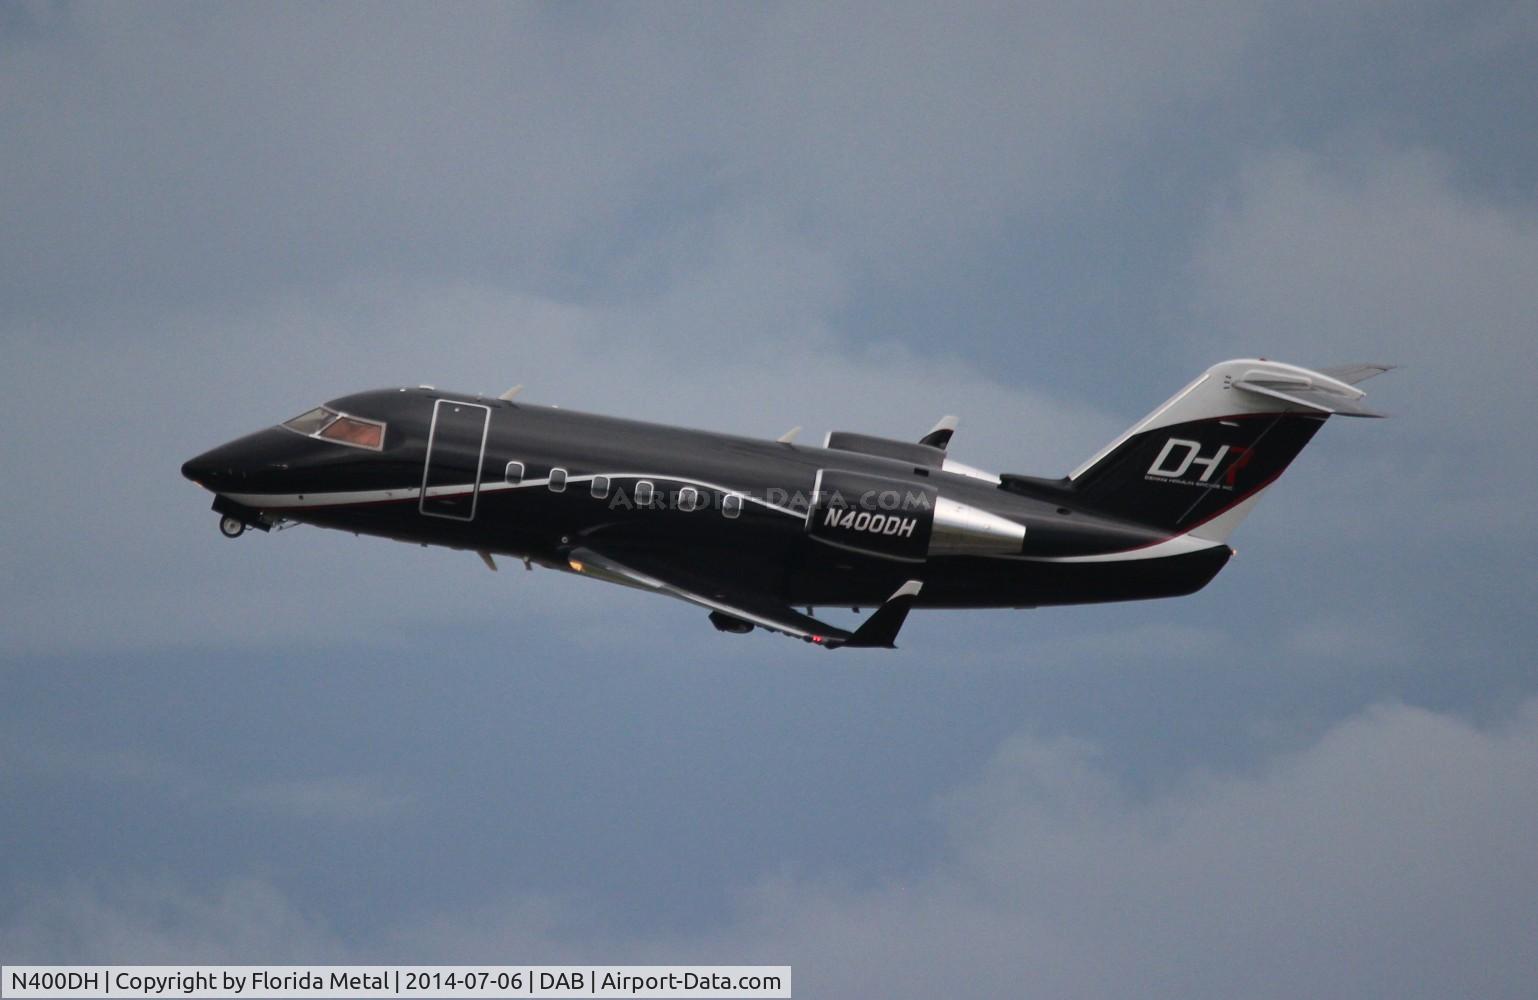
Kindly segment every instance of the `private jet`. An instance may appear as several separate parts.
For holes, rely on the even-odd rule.
[[[186,461],[182,474],[211,492],[224,536],[302,524],[474,552],[493,570],[498,556],[667,595],[704,608],[714,628],[731,634],[765,629],[827,647],[892,647],[911,608],[1018,608],[1172,597],[1200,590],[1229,562],[1231,533],[1331,415],[1373,417],[1357,384],[1390,368],[1366,364],[1311,370],[1258,358],[1217,363],[1062,479],[983,471],[949,457],[957,419],[947,415],[916,441],[834,430],[817,446],[796,443],[797,429],[771,441],[584,413],[519,401],[517,387],[496,398],[423,386],[381,389],[343,396]],[[875,609],[852,631],[813,617],[817,607]]]

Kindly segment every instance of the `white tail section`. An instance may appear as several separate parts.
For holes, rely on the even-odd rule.
[[[1215,365],[1072,472],[1070,483],[1087,505],[1117,517],[1152,525],[1171,534],[1221,544],[1254,506],[1260,494],[1283,471],[1330,415],[1377,416],[1360,404],[1365,394],[1344,379],[1359,381],[1385,370],[1387,366],[1365,365],[1337,369],[1345,378],[1263,359],[1236,359]]]

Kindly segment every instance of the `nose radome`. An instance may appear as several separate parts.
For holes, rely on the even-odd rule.
[[[284,428],[268,428],[221,445],[191,459],[182,465],[182,475],[214,492],[304,492],[287,489],[291,482],[291,470],[295,464],[303,464],[311,452],[337,446],[307,440]]]
[[[181,470],[183,476],[197,484],[212,488],[220,477],[220,472],[213,452],[208,452],[189,460],[182,465]]]
[[[247,436],[224,444],[203,453],[186,462],[182,467],[182,472],[185,477],[216,492],[234,486],[237,481],[244,481],[252,469],[263,457],[261,445],[268,439],[264,432]]]

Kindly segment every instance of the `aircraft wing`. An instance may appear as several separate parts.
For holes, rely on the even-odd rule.
[[[568,565],[578,573],[675,597],[708,609],[716,614],[832,648],[842,646],[891,648],[922,583],[908,581],[853,633],[796,611],[774,598],[721,579],[710,579],[639,551],[622,548],[611,553],[591,544],[576,547],[568,553]]]

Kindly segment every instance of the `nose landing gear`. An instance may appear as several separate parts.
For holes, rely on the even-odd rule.
[[[239,537],[249,528],[255,528],[264,532],[270,531],[276,522],[263,512],[239,504],[221,495],[214,499],[212,509],[221,516],[219,527],[221,534],[230,539]]]

